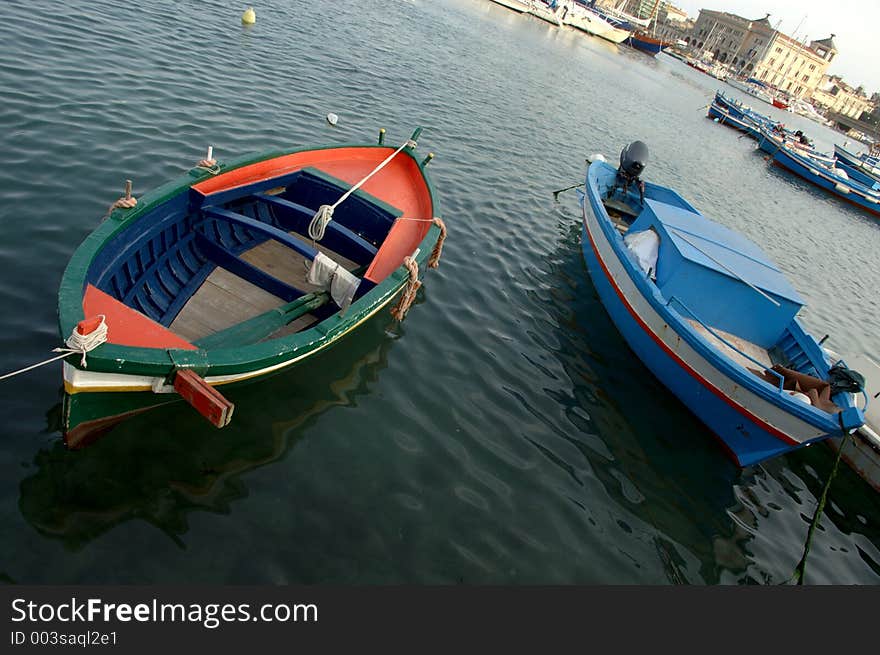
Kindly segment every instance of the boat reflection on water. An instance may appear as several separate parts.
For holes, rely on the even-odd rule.
[[[389,320],[372,320],[341,344],[302,366],[244,387],[229,395],[239,404],[235,422],[221,430],[210,427],[184,403],[142,414],[114,428],[112,439],[103,439],[85,450],[69,451],[60,439],[34,456],[35,473],[21,482],[19,508],[25,520],[44,536],[61,540],[68,548],[76,551],[117,525],[135,519],[148,522],[183,547],[182,537],[188,530],[188,515],[197,510],[227,515],[233,503],[249,494],[241,474],[281,460],[323,413],[337,406],[353,406],[359,397],[368,394],[388,360],[395,338],[389,334]],[[59,405],[49,410],[50,431],[58,432]]]
[[[561,327],[556,355],[572,383],[568,417],[575,428],[566,437],[588,458],[591,468],[616,506],[611,515],[629,515],[628,527],[652,545],[668,583],[713,584],[736,578],[746,578],[749,561],[742,542],[752,537],[728,519],[730,512],[742,511],[736,495],[740,473],[714,447],[705,429],[643,365],[634,355],[611,322],[585,272],[580,252],[579,226],[572,226],[570,213],[559,217],[566,233],[557,253],[548,258],[550,285],[557,300],[547,305],[556,315],[552,317]]]

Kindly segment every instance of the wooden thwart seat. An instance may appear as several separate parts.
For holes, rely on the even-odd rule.
[[[315,258],[317,251],[309,245],[285,232],[273,226],[258,220],[224,209],[216,207],[209,207],[202,211],[206,217],[225,221],[240,225],[256,232],[262,233],[299,253],[311,261]]]

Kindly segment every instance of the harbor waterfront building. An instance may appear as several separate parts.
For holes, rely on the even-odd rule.
[[[819,105],[827,111],[857,119],[864,113],[870,114],[875,110],[876,104],[872,99],[867,97],[863,87],[854,88],[844,82],[841,77],[834,75],[825,75],[813,95],[814,104]]]
[[[711,59],[714,63],[724,65],[732,75],[757,79],[772,87],[798,98],[810,98],[821,82],[838,51],[833,41],[833,33],[829,38],[808,42],[798,40],[779,31],[769,22],[770,13],[759,19],[751,20],[725,12],[702,9],[689,36],[685,38],[694,56],[703,59]]]

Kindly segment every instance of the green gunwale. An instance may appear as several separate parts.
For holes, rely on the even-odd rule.
[[[206,350],[170,350],[103,344],[88,354],[88,371],[167,377],[177,369],[190,368],[202,375],[233,375],[258,370],[304,356],[329,344],[365,318],[399,292],[408,278],[407,268],[401,266],[351,306],[342,318],[338,313],[307,330],[270,341],[241,347]],[[79,321],[84,319],[82,301],[88,270],[95,256],[109,240],[154,207],[181,193],[187,192],[191,186],[212,177],[210,173],[192,169],[187,173],[144,194],[133,209],[117,209],[84,240],[73,254],[63,275],[59,290],[59,328],[62,339],[69,335]],[[241,157],[220,165],[220,172],[224,173],[251,164],[299,152],[353,147],[389,149],[387,145],[365,144],[343,144],[283,150],[273,150]],[[433,224],[421,242],[416,259],[421,269],[430,252],[429,246],[439,237],[439,228]],[[414,160],[427,186],[435,217],[438,211],[433,187],[422,164],[413,156],[411,147],[400,152]],[[65,359],[72,366],[80,368],[80,355],[72,355]]]

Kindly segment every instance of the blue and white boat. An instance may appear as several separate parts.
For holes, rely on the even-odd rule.
[[[815,149],[809,140],[799,131],[792,132],[780,124],[775,126],[761,125],[758,140],[758,148],[772,156],[783,147],[794,152],[824,168],[833,168],[835,161],[834,156]]]
[[[743,132],[755,139],[759,139],[761,134],[761,125],[747,115],[740,111],[736,111],[720,104],[714,100],[709,106],[707,113],[707,117],[713,119],[720,124],[728,126]]]
[[[787,143],[773,152],[773,163],[793,173],[837,197],[857,206],[876,216],[880,216],[880,191],[849,178],[847,174],[839,169],[835,169],[831,165],[799,152]]]
[[[583,196],[583,254],[594,285],[614,324],[643,363],[719,438],[727,454],[740,466],[748,466],[860,427],[864,421],[863,410],[856,406],[853,394],[828,383],[830,366],[822,349],[796,317],[805,302],[774,263],[751,240],[703,216],[673,190],[638,179],[647,158],[647,147],[636,141],[622,151],[619,169],[597,159],[589,167]]]
[[[856,154],[847,150],[842,146],[834,144],[834,155],[838,166],[847,172],[850,177],[869,187],[873,187],[880,182],[880,158],[871,156],[867,154]]]

